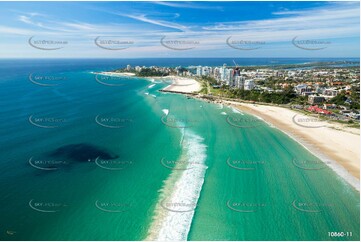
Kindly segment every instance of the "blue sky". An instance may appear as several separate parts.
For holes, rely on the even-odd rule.
[[[359,2],[276,2],[269,1],[265,2],[31,2],[0,2],[0,58],[126,58],[159,57],[359,57],[360,33]],[[65,41],[64,45],[41,45],[46,48],[61,47],[55,50],[46,50],[33,47],[28,43],[37,40]],[[110,40],[117,44],[108,45],[103,43]]]

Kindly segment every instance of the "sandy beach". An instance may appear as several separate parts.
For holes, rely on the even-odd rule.
[[[181,77],[175,76],[168,76],[165,78],[169,78],[172,80],[172,84],[164,88],[163,91],[185,93],[192,93],[200,91],[201,87],[200,83],[198,82],[194,79]]]
[[[312,124],[297,122],[297,120],[308,120],[306,119],[299,119],[309,117],[295,111],[282,107],[243,103],[228,101],[221,101],[224,103],[232,106],[240,110],[257,116],[289,135],[303,145],[322,160],[327,162],[332,169],[346,180],[357,189],[359,190],[360,168],[360,129],[345,127],[343,124],[333,123],[325,121],[318,121],[317,125]]]
[[[100,73],[95,73],[98,74],[102,75],[115,76],[135,76],[135,73],[125,72],[120,72],[122,73],[116,72],[98,72]]]

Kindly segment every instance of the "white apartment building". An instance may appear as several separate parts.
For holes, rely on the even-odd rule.
[[[254,89],[255,85],[255,83],[253,79],[247,79],[249,80],[245,80],[244,83],[244,90],[250,90]]]
[[[240,89],[244,87],[245,77],[241,75],[242,76],[235,76],[234,84],[235,88],[239,88]]]

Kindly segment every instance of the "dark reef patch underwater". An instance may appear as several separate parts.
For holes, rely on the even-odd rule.
[[[57,158],[62,158],[66,159],[70,161],[78,162],[82,162],[95,161],[96,158],[104,159],[106,160],[110,160],[118,158],[118,156],[105,149],[101,147],[90,144],[84,143],[80,143],[78,144],[71,144],[62,146],[56,149],[50,153],[50,157]]]

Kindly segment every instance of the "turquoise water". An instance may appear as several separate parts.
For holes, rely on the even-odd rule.
[[[157,223],[163,228],[159,234],[172,233],[181,227],[179,234],[190,240],[359,240],[360,234],[359,192],[346,183],[315,157],[280,131],[252,116],[228,108],[179,95],[163,93],[156,91],[168,84],[166,80],[162,82],[136,78],[125,78],[103,79],[109,86],[100,84],[92,71],[107,70],[114,67],[117,63],[100,63],[96,69],[96,63],[29,63],[15,62],[1,68],[0,139],[1,160],[0,193],[0,240],[141,240],[149,236]],[[163,198],[170,198],[183,185],[184,197],[196,202],[196,207],[186,212],[172,212],[159,205]],[[190,169],[183,167],[177,171],[174,164],[181,160],[201,162]],[[202,167],[205,177],[198,175],[182,184],[176,183],[199,169],[198,165]],[[35,79],[46,86],[35,84],[28,80],[31,73],[36,77],[52,77],[52,80]],[[170,223],[163,223],[170,215],[179,220],[178,227],[173,230]],[[330,237],[328,232],[348,232],[348,236]],[[195,181],[199,181],[194,187],[198,189],[199,194],[186,186]]]
[[[146,101],[143,92],[147,89],[148,81],[139,79],[128,81],[126,85],[118,87],[109,87],[97,83],[90,72],[65,72],[56,75],[66,77],[64,82],[55,87],[42,87],[29,82],[25,77],[6,80],[1,84],[8,86],[6,90],[2,89],[1,153],[3,158],[1,164],[1,239],[15,240],[140,240],[144,236],[158,196],[157,192],[170,171],[158,164],[163,156],[176,156],[180,151],[176,144],[177,133],[164,129],[155,110],[152,109],[152,100]],[[31,114],[36,118],[54,117],[65,122],[56,123],[57,128],[41,128],[30,124],[28,119]],[[99,114],[101,118],[113,118],[119,122],[105,124],[115,125],[122,124],[123,128],[108,128],[98,125],[94,120]],[[94,161],[100,154],[101,158],[118,157],[111,163],[98,163],[109,168],[125,168],[120,170],[108,170],[98,166]],[[29,160],[32,156],[35,161],[54,161],[49,165],[38,165],[43,168],[58,168],[54,170],[40,170],[29,165]],[[38,209],[58,212],[40,212],[30,208],[29,201]],[[37,124],[53,126],[52,122],[34,122]],[[96,201],[102,208],[115,212],[105,212],[96,207]],[[65,161],[58,165],[58,161]]]

